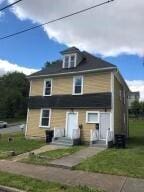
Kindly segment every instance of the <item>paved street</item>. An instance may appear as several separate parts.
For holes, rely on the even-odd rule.
[[[6,128],[0,128],[0,133],[9,133],[22,132],[21,125],[23,124],[19,124],[15,125],[8,125],[8,127]],[[25,125],[24,128],[25,130]],[[23,131],[24,131],[24,130],[23,129]]]
[[[52,167],[48,167],[35,165],[22,163],[18,162],[4,160],[0,160],[0,171],[3,171],[19,175],[22,175],[38,179],[45,181],[49,181],[56,182],[63,184],[69,185],[80,186],[78,185],[85,186],[94,187],[102,189],[108,192],[144,192],[144,180],[142,179],[136,179],[123,176],[118,176],[105,174],[93,173],[81,171],[74,171],[67,169],[58,168]]]

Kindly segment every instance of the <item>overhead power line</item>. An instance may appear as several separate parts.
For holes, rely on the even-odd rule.
[[[33,30],[37,28],[39,28],[46,25],[59,21],[65,19],[69,17],[71,17],[78,14],[82,13],[95,8],[98,7],[102,6],[106,4],[108,4],[114,1],[115,0],[110,0],[103,2],[99,4],[97,4],[93,6],[89,7],[85,9],[80,10],[76,12],[71,13],[67,15],[57,18],[41,24],[30,27],[17,32],[2,36],[1,38],[0,36],[0,40],[7,39],[11,37],[16,36],[23,33]]]
[[[7,6],[0,8],[0,11],[2,11],[13,6],[18,3],[22,1],[23,0],[18,0],[12,3],[7,5]]]

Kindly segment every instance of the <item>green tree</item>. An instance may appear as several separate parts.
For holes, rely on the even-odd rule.
[[[51,62],[47,61],[44,65],[45,66],[41,69],[45,69],[49,67],[50,65],[60,63],[62,61],[60,60],[55,60],[57,61],[53,61]]]
[[[131,105],[131,111],[133,115],[134,113],[135,117],[139,118],[138,117],[140,113],[140,106],[141,106],[139,102],[140,101],[135,100],[137,101],[134,101]]]
[[[27,107],[27,102],[29,90],[29,82],[25,75],[22,73],[16,72],[12,72],[14,73],[9,73],[3,76],[0,80],[0,118],[11,118],[15,117],[24,116],[26,115]]]

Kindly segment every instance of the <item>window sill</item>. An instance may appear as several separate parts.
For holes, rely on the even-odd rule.
[[[46,129],[50,129],[50,126],[39,126],[39,128]]]
[[[101,122],[85,122],[88,124],[99,124]]]
[[[71,95],[83,95],[83,93],[74,93]]]

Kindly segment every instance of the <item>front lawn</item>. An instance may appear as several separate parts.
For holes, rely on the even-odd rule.
[[[44,141],[32,140],[27,140],[25,139],[23,134],[19,133],[15,133],[11,134],[2,134],[0,137],[0,159],[3,159],[8,157],[10,153],[10,151],[15,151],[16,155],[27,152],[40,147],[44,145],[45,144]],[[11,137],[12,139],[12,141],[8,142],[8,138]]]
[[[12,187],[16,188],[20,190],[24,190],[28,192],[100,192],[100,190],[92,189],[91,189],[87,187],[74,187],[63,185],[58,184],[56,183],[50,182],[46,182],[35,179],[29,178],[30,177],[19,176],[12,174],[8,173],[0,172],[0,185]]]
[[[65,156],[70,155],[78,151],[84,147],[78,146],[74,146],[72,147],[66,148],[54,150],[39,154],[40,155],[30,155],[29,158],[23,159],[22,162],[34,164],[43,165],[48,165],[50,161],[60,158]]]
[[[130,136],[127,147],[126,149],[114,149],[116,148],[106,150],[87,160],[75,167],[75,169],[78,169],[87,171],[105,173],[112,174],[129,176],[131,177],[144,178],[144,120],[131,120],[129,121],[130,131]]]

